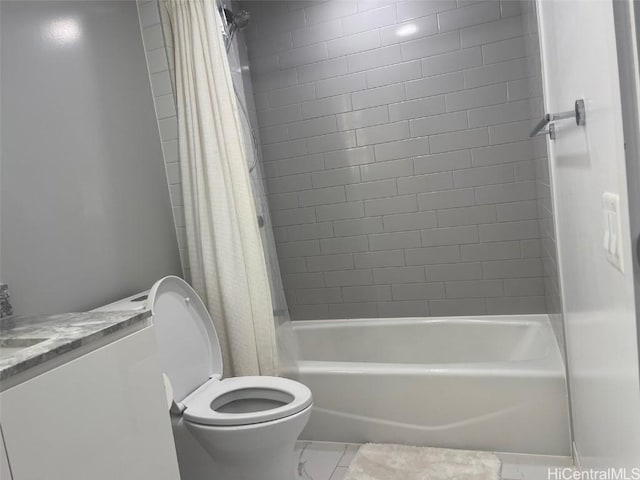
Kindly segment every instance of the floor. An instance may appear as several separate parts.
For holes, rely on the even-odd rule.
[[[299,456],[298,471],[298,480],[342,480],[345,476],[349,465],[358,448],[357,444],[349,444],[325,442],[308,442],[302,441],[297,444],[296,450]],[[510,454],[498,454],[503,463],[502,472],[502,480],[548,480],[548,468],[572,467],[571,459],[567,457],[562,457]]]

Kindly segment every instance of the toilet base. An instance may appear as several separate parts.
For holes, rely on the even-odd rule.
[[[212,459],[215,466],[215,473],[212,477],[217,480],[294,480],[296,476],[295,453],[295,441],[286,444],[282,444],[277,450],[271,446],[266,454],[259,455],[248,453],[246,457],[241,456],[234,457],[218,455]]]
[[[178,418],[174,422],[174,435],[182,479],[187,480],[263,480],[294,480],[296,476],[295,444],[311,413],[311,405],[302,411],[288,417],[258,424],[239,426],[218,427],[191,423]]]

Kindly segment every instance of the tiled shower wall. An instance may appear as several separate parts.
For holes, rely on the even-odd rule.
[[[293,319],[503,314],[545,312],[545,287],[538,213],[536,170],[537,143],[528,139],[531,116],[541,116],[540,107],[532,109],[531,64],[526,57],[524,20],[519,1],[409,1],[398,2],[348,1],[310,2],[244,2],[252,15],[247,35],[270,203],[288,302]]]
[[[563,319],[557,258],[557,250],[554,219],[553,199],[548,154],[546,142],[536,141],[534,147],[537,201],[541,242],[541,249],[545,286],[545,297],[546,309],[561,350],[565,354]],[[540,60],[540,50],[536,14],[536,5],[535,0],[528,0],[522,4],[522,16],[524,24],[526,57],[529,64],[530,109],[532,114],[531,127],[538,121],[536,114],[542,107],[542,72]]]
[[[154,100],[163,153],[175,223],[182,268],[185,279],[189,279],[189,265],[186,247],[186,232],[184,220],[184,204],[182,194],[178,148],[178,136],[176,106],[173,81],[175,77],[173,69],[173,47],[170,36],[164,33],[168,32],[166,24],[167,20],[161,15],[157,0],[137,0],[138,11],[142,33],[142,37]]]

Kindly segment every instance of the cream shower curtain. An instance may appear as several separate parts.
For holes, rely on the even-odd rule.
[[[164,0],[170,20],[175,52],[176,89],[179,131],[179,145],[191,281],[192,285],[206,303],[213,318],[222,348],[226,375],[275,375],[278,364],[273,309],[266,263],[261,241],[242,136],[241,125],[228,62],[218,20],[215,0]]]

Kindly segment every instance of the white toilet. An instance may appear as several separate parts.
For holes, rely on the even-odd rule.
[[[171,413],[182,480],[293,480],[295,476],[294,443],[308,421],[312,405],[312,393],[305,385],[289,379],[263,376],[241,377],[222,379],[223,365],[218,338],[210,315],[195,291],[184,280],[170,275],[158,281],[149,292],[145,305],[152,310],[159,345],[161,368],[165,374],[168,394],[172,391]],[[135,296],[117,303],[123,309],[125,302],[135,300]]]

